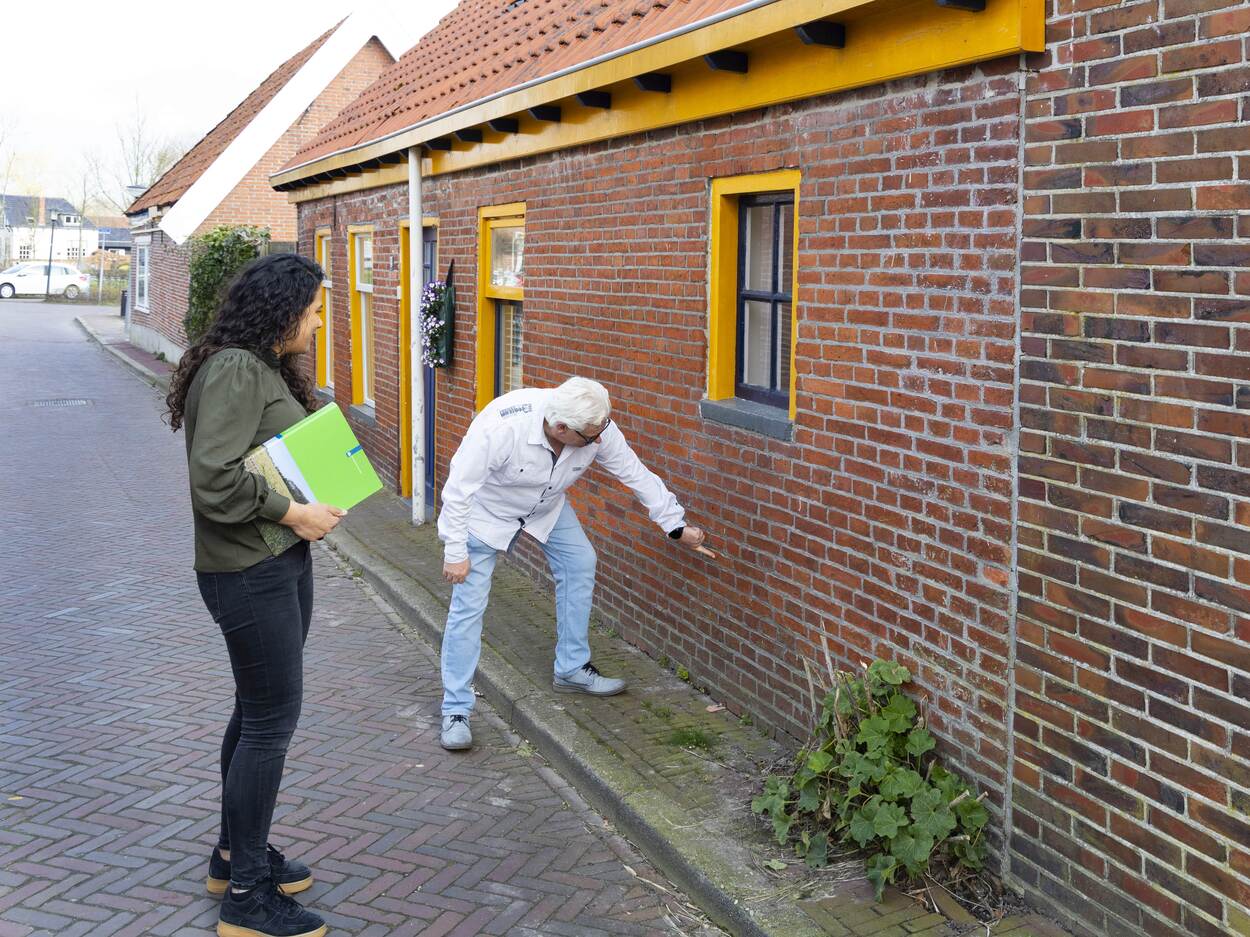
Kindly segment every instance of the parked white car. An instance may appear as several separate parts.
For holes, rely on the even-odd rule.
[[[56,295],[63,295],[68,299],[77,299],[80,294],[88,290],[89,276],[68,265],[52,263],[50,279],[48,273],[48,262],[17,263],[0,273],[0,299],[7,299],[16,296],[44,295],[46,291]]]

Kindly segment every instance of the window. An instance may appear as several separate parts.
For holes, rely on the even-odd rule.
[[[19,255],[18,259],[22,261],[28,261],[32,259],[33,253],[33,247],[30,245],[24,245],[19,247]]]
[[[323,270],[321,323],[316,336],[316,385],[321,388],[332,389],[334,385],[334,358],[333,339],[332,280],[331,239],[329,231],[318,231],[315,238],[315,247],[316,259]]]
[[[83,257],[83,251],[82,247],[72,246],[67,249],[67,257],[76,259]]]
[[[735,358],[735,389],[737,397],[788,408],[789,398],[790,343],[793,269],[793,194],[786,192],[741,197],[739,201],[738,243],[739,259],[737,282],[737,348]]]
[[[482,209],[480,213],[480,240],[478,334],[478,409],[495,397],[523,386],[524,282],[524,205],[519,203]]]
[[[376,343],[373,301],[373,246],[371,229],[349,229],[351,236],[351,249],[349,277],[349,289],[351,294],[352,336],[352,371],[353,403],[374,407],[376,355]]]
[[[138,246],[135,251],[136,261],[135,306],[144,308],[147,306],[149,281],[149,246]]]
[[[784,430],[787,439],[794,412],[794,342],[797,218],[799,175],[797,169],[712,180],[712,253],[709,320],[708,402],[724,401],[727,406],[704,409],[704,415],[717,420],[724,414],[752,414],[751,426],[771,435]]]

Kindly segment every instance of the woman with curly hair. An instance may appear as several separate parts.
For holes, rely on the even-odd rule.
[[[288,896],[312,885],[311,871],[267,843],[288,745],[297,724],[302,700],[302,654],[310,623],[314,587],[309,541],[318,540],[335,527],[345,512],[322,504],[300,504],[271,489],[263,478],[244,469],[243,460],[248,451],[301,420],[314,405],[311,384],[299,363],[318,326],[323,274],[317,263],[298,255],[280,254],[253,261],[232,282],[209,330],[183,357],[173,375],[167,400],[171,428],[185,428],[195,537],[195,568],[202,599],[224,635],[236,686],[235,705],[221,746],[222,812],[220,836],[209,863],[208,891],[224,895],[217,930],[219,937],[319,937],[327,931],[323,920]],[[280,555],[272,555],[256,524],[260,519],[287,525],[302,539]]]

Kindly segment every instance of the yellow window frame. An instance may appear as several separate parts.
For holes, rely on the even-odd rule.
[[[400,246],[400,319],[399,323],[400,439],[400,491],[402,496],[410,497],[413,491],[412,464],[412,402],[410,380],[411,364],[412,314],[410,246],[411,240],[410,221],[406,219],[399,224]],[[438,228],[440,222],[436,216],[422,216],[422,228]],[[437,278],[439,245],[436,237],[432,276]],[[426,407],[434,406],[434,401],[426,400]]]
[[[333,346],[332,271],[327,265],[327,252],[332,249],[332,232],[329,227],[317,228],[314,235],[316,261],[327,274],[322,285],[322,307],[320,315],[320,323],[316,336],[316,384],[318,388],[333,389]]]
[[[476,410],[480,412],[494,397],[494,383],[496,332],[493,300],[499,299],[523,302],[523,287],[510,287],[492,286],[490,280],[492,261],[492,232],[497,228],[524,227],[526,206],[524,202],[479,208],[478,295],[476,331]]]
[[[709,336],[707,371],[708,377],[707,396],[710,401],[735,398],[735,374],[737,343],[737,317],[739,198],[744,195],[785,191],[793,191],[793,245],[791,297],[791,329],[789,402],[788,417],[793,421],[796,413],[796,383],[795,350],[797,346],[798,302],[799,191],[801,179],[800,171],[796,169],[712,179],[711,184],[711,256],[709,290]]]
[[[359,238],[366,235],[373,239],[374,225],[352,225],[347,228],[348,242],[348,278],[350,318],[351,364],[351,402],[355,405],[367,404],[365,393],[365,372],[366,360],[365,341],[366,335],[361,308],[357,269],[357,258]]]

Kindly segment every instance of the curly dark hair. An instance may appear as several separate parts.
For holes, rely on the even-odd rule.
[[[274,347],[295,332],[306,309],[313,301],[324,278],[321,266],[299,254],[274,254],[254,260],[244,267],[230,284],[210,326],[202,338],[184,354],[172,376],[166,401],[170,426],[175,432],[182,426],[187,393],[202,364],[215,353],[225,348],[244,348],[264,357],[272,355]],[[280,372],[292,394],[308,411],[316,408],[312,382],[299,366],[297,354],[282,356]]]

